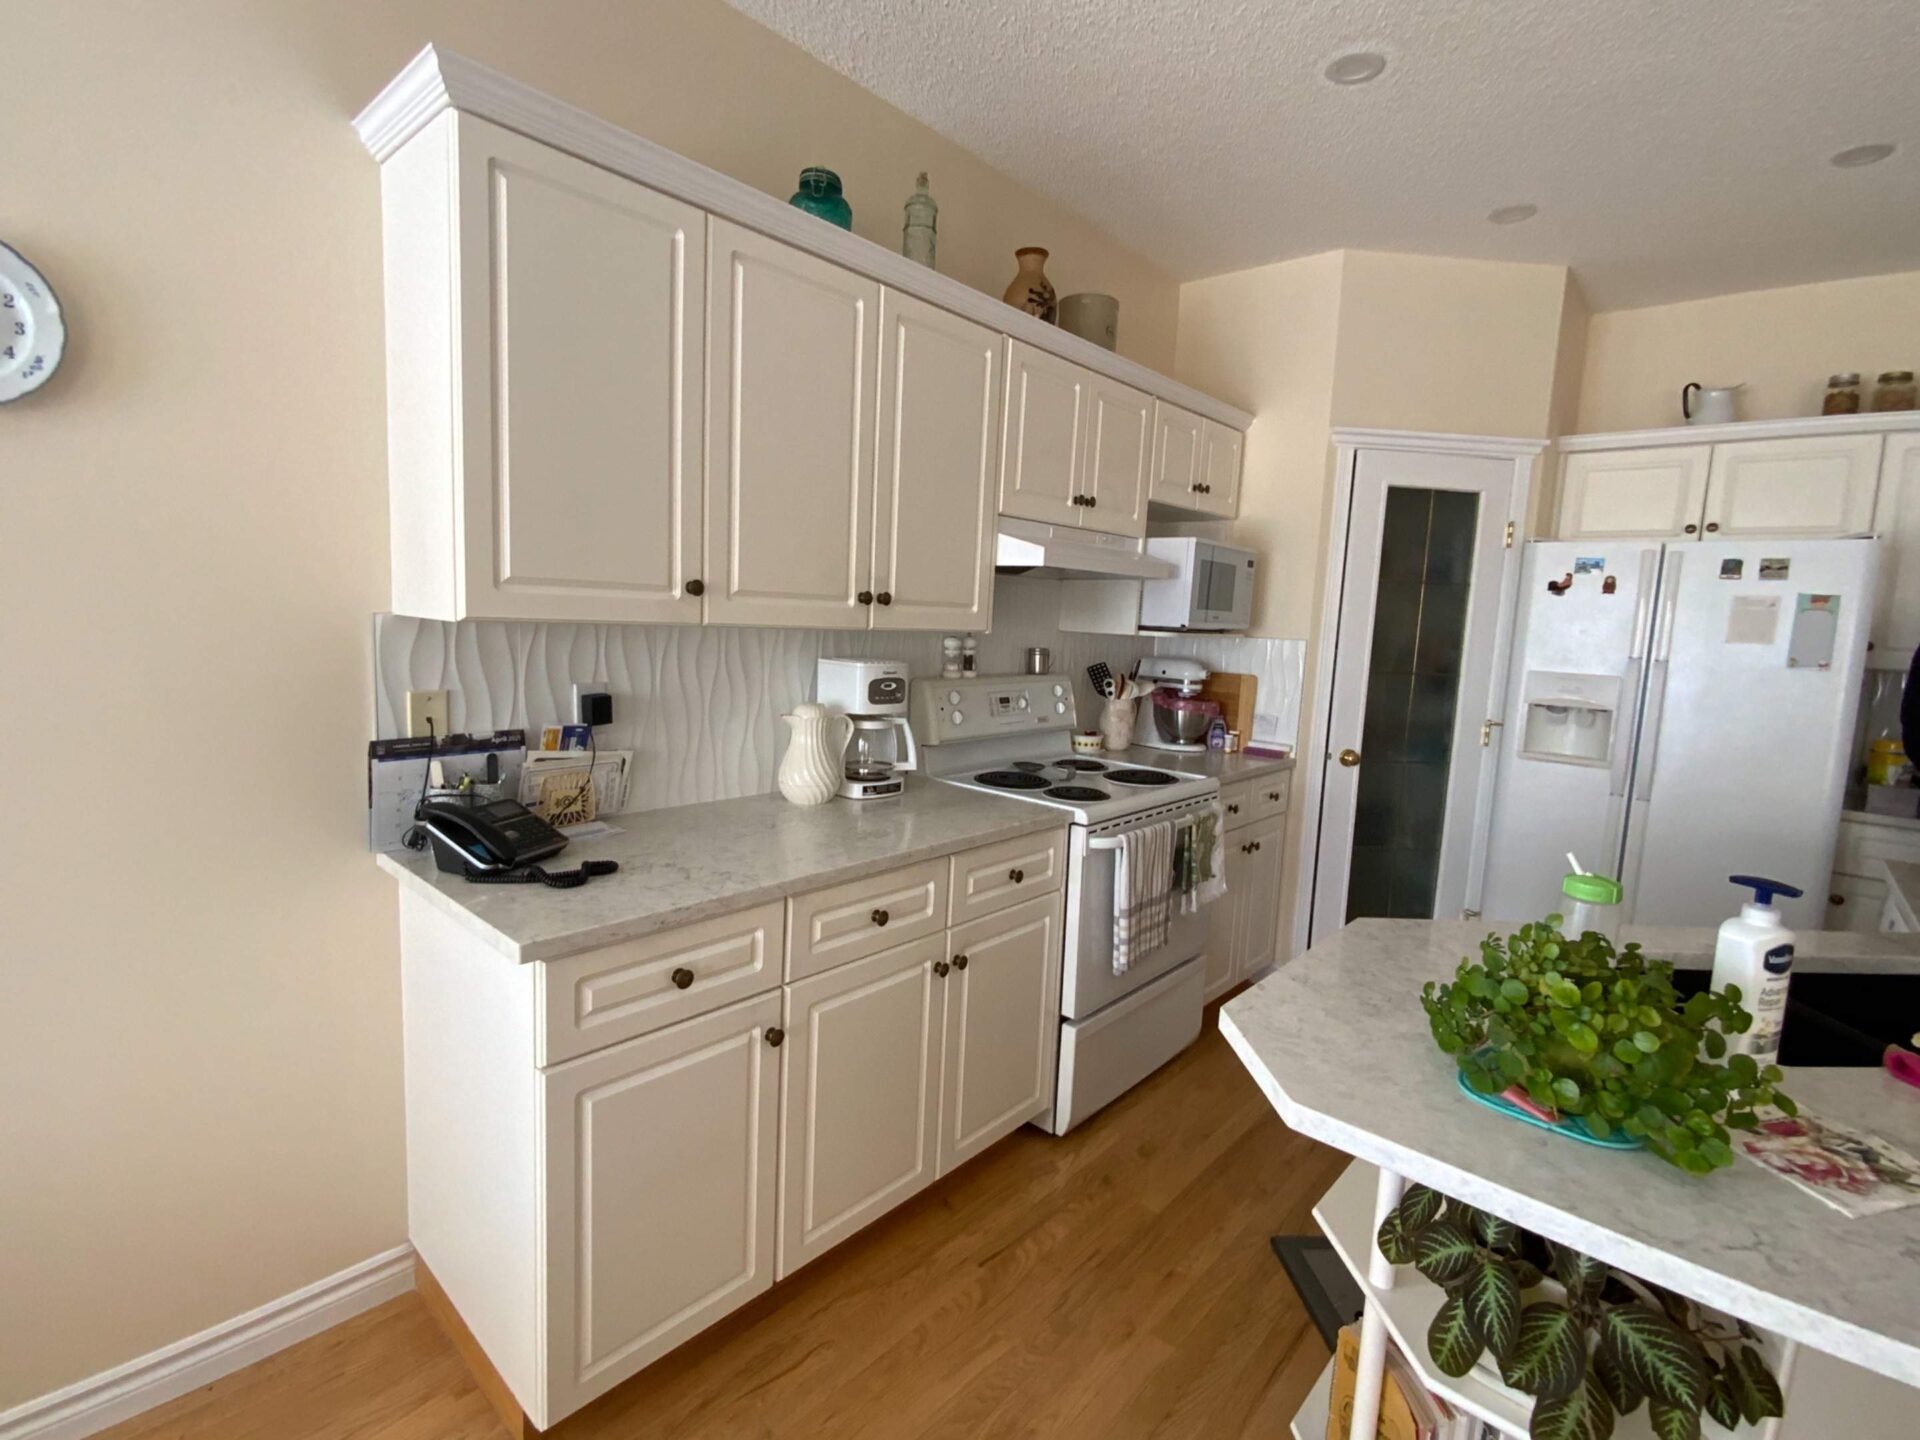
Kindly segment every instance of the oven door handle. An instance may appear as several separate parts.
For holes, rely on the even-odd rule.
[[[1123,832],[1112,836],[1096,836],[1088,838],[1086,845],[1088,850],[1117,850],[1122,842],[1123,834],[1131,832]],[[1177,818],[1173,821],[1175,830],[1190,829],[1197,822],[1199,815]]]

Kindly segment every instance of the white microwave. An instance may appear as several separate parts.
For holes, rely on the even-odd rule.
[[[1189,632],[1225,632],[1245,630],[1250,623],[1257,565],[1256,554],[1194,537],[1158,537],[1145,540],[1146,554],[1174,565],[1176,573],[1168,579],[1143,581],[1140,622],[1141,629]]]

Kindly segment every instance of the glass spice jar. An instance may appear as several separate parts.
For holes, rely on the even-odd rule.
[[[1829,379],[1823,401],[1822,415],[1841,415],[1858,413],[1862,407],[1861,375],[1850,372],[1832,375]]]
[[[1913,410],[1920,407],[1920,391],[1916,387],[1914,371],[1904,370],[1883,372],[1878,378],[1873,396],[1872,409],[1877,412]]]

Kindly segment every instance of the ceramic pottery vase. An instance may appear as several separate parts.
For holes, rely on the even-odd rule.
[[[823,803],[835,796],[842,776],[842,758],[853,729],[848,717],[831,713],[824,705],[811,702],[798,705],[794,712],[781,716],[790,726],[790,742],[778,770],[778,787],[785,798],[796,805],[811,806]]]
[[[852,214],[850,205],[843,195],[840,176],[825,167],[809,166],[800,173],[797,190],[788,202],[792,205],[847,230],[851,230]]]
[[[1024,247],[1015,251],[1019,269],[1002,297],[1004,301],[1050,324],[1056,322],[1057,300],[1055,289],[1045,274],[1044,265],[1049,256],[1047,249],[1037,247]]]
[[[902,253],[905,257],[930,269],[935,268],[936,231],[938,206],[929,192],[929,177],[925,171],[917,176],[915,193],[905,202]]]

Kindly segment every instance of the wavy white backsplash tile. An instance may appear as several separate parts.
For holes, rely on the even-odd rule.
[[[824,655],[904,661],[916,677],[935,676],[941,668],[941,636],[930,633],[468,621],[455,624],[382,613],[374,617],[376,735],[385,739],[405,733],[405,694],[412,689],[448,689],[450,723],[455,733],[519,727],[531,732],[572,719],[572,684],[590,681],[614,694],[616,721],[597,733],[601,747],[635,752],[629,809],[651,809],[771,791],[787,739],[780,716],[811,696],[816,661]],[[1002,578],[995,589],[995,629],[979,636],[979,670],[986,675],[1018,672],[1028,645],[1050,646],[1054,671],[1072,677],[1082,726],[1096,726],[1099,706],[1084,671],[1096,659],[1122,670],[1154,648],[1149,640],[1059,632],[1057,586],[1045,580]]]

